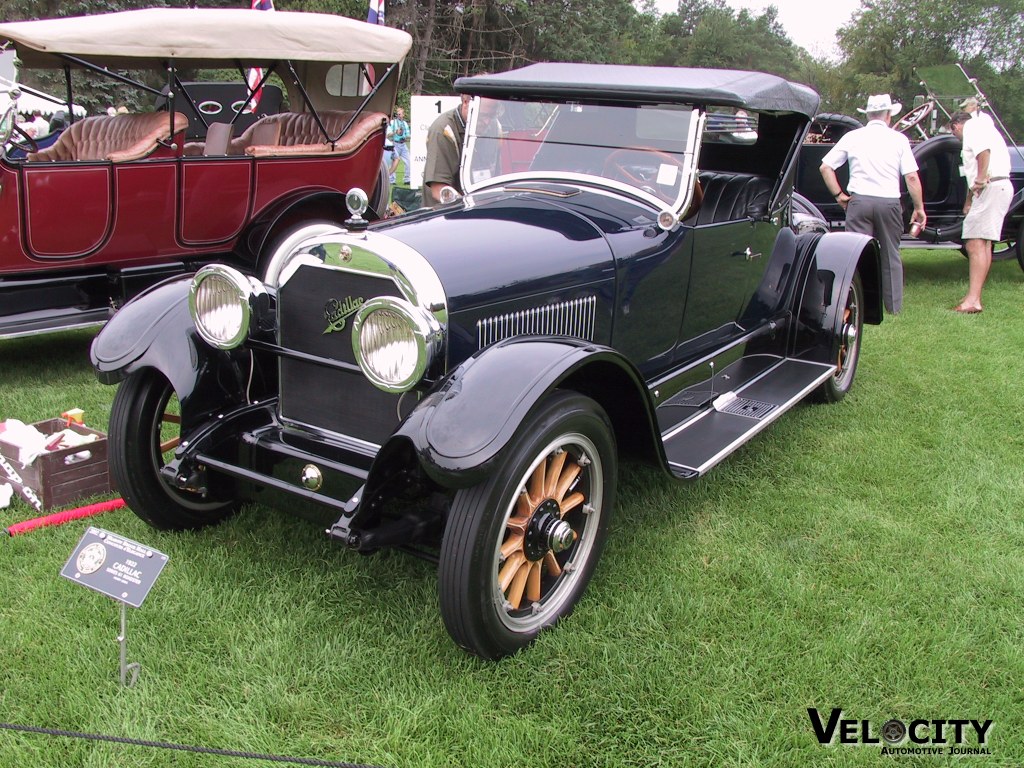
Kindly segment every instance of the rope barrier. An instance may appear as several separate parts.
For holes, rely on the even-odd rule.
[[[261,760],[282,763],[289,763],[312,766],[323,766],[327,768],[378,768],[374,766],[309,758],[293,757],[187,745],[166,742],[145,740],[99,734],[93,734],[66,730],[14,724],[0,722],[0,729],[5,730],[81,739],[95,741],[116,743],[196,753]]]

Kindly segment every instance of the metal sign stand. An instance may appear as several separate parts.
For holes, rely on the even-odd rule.
[[[140,663],[127,661],[127,605],[139,608],[168,560],[168,556],[145,545],[101,529],[90,527],[81,539],[60,574],[76,583],[111,597],[120,604],[120,632],[116,639],[119,646],[119,678],[122,686],[133,687],[138,680],[141,668]]]
[[[120,602],[120,633],[117,639],[120,649],[120,681],[122,686],[129,687],[133,687],[136,683],[140,674],[141,666],[139,662],[127,663],[127,607],[126,603]]]

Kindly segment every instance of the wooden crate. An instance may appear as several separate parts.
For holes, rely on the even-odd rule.
[[[110,493],[112,488],[108,465],[108,442],[105,434],[74,422],[68,426],[63,419],[51,419],[31,425],[44,434],[50,434],[69,428],[78,433],[99,435],[98,439],[90,443],[41,454],[29,465],[21,465],[17,447],[6,442],[0,433],[0,453],[4,460],[0,465],[0,483],[9,482],[22,497],[40,511],[65,506],[79,499],[91,496]],[[84,451],[90,452],[89,458],[78,460],[70,458]]]

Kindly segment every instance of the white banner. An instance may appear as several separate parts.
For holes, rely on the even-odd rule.
[[[426,155],[426,140],[429,127],[440,114],[458,106],[461,101],[461,96],[440,96],[412,95],[410,106],[410,127],[411,131],[410,146],[411,164],[410,187],[417,190],[422,186]]]

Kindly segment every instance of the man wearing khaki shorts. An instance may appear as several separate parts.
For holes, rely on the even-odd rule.
[[[992,243],[1000,240],[1004,220],[1013,195],[1012,185],[1009,180],[1010,166],[1009,150],[1005,141],[991,122],[979,119],[966,112],[957,112],[951,118],[950,131],[964,143],[962,151],[963,171],[969,187],[964,208],[966,216],[963,223],[962,237],[968,254],[969,264],[969,286],[965,297],[951,309],[962,314],[977,314],[982,312],[981,293],[992,261]]]

